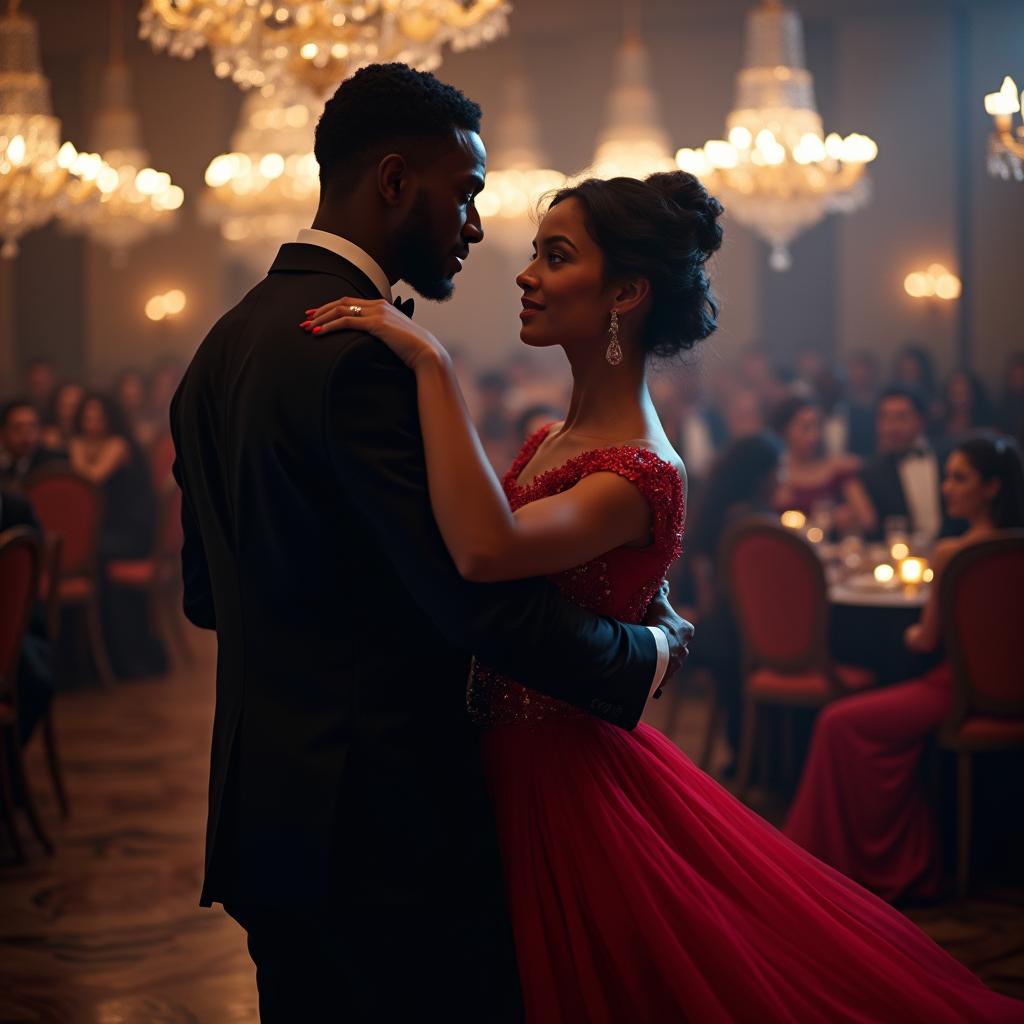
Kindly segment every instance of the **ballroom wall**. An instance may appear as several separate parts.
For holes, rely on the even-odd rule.
[[[761,340],[783,359],[803,343],[817,344],[832,353],[867,347],[885,357],[906,338],[923,337],[947,368],[965,342],[974,364],[994,383],[1008,350],[1023,347],[1021,271],[1024,186],[990,179],[984,167],[988,122],[981,100],[1008,73],[1024,79],[1024,5],[1015,0],[953,2],[808,0],[800,4],[825,130],[862,131],[878,140],[881,156],[871,168],[874,196],[869,206],[849,217],[830,218],[801,237],[793,247],[794,266],[786,275],[768,270],[766,248],[743,228],[727,222],[726,244],[712,268],[722,301],[721,330],[703,352],[704,360],[728,360],[749,343]],[[209,157],[227,148],[241,96],[233,86],[214,78],[205,52],[189,63],[154,54],[134,37],[134,4],[125,15],[128,50],[154,166],[168,170],[186,190],[186,204],[176,230],[133,252],[127,266],[114,268],[106,254],[52,226],[27,237],[18,263],[0,269],[0,372],[7,379],[35,355],[53,355],[65,372],[100,378],[123,365],[147,365],[163,353],[188,356],[209,325],[252,282],[225,262],[216,230],[199,223],[195,203]],[[485,133],[501,119],[503,81],[515,66],[524,69],[551,165],[572,171],[588,163],[604,115],[612,58],[623,24],[618,0],[517,0],[510,37],[486,49],[448,57],[441,72],[485,107]],[[648,0],[641,15],[664,121],[675,146],[694,145],[721,134],[741,53],[745,0],[706,3]],[[84,148],[106,52],[107,4],[94,0],[24,0],[23,8],[41,22],[44,63],[67,137]],[[479,350],[483,362],[496,361],[517,343],[518,293],[512,281],[528,250],[528,232],[517,250],[484,241],[468,263],[453,301],[440,307],[420,302],[418,316],[454,344]],[[937,305],[911,300],[901,288],[904,275],[936,259],[961,273],[966,285],[963,302]],[[186,290],[190,304],[177,322],[152,324],[141,313],[147,296],[174,286]]]

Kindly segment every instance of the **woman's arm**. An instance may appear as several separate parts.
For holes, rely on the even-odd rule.
[[[934,576],[930,592],[919,622],[909,627],[905,634],[905,644],[910,650],[921,653],[933,652],[939,645],[940,637],[940,619],[939,602],[940,580],[943,572],[950,560],[963,546],[961,542],[954,540],[941,541],[936,547],[933,556],[933,567]]]
[[[124,438],[115,436],[108,439],[101,449],[96,459],[90,461],[85,457],[82,443],[73,438],[69,445],[69,457],[72,468],[80,475],[96,485],[102,484],[119,468],[128,460],[130,453],[129,447]]]
[[[651,510],[645,497],[632,483],[611,472],[592,473],[566,492],[533,502],[513,514],[473,426],[447,354],[434,337],[382,300],[340,299],[309,321],[316,328],[364,330],[379,337],[414,370],[432,509],[443,538],[462,577],[478,582],[517,579],[549,574],[577,566],[623,544],[647,544],[651,535]],[[345,315],[353,304],[361,308],[360,316]]]

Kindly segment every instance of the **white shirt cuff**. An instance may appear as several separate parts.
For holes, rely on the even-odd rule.
[[[664,680],[669,664],[669,652],[668,639],[665,633],[660,627],[648,626],[655,639],[657,652],[657,660],[654,678],[649,694],[649,700]]]

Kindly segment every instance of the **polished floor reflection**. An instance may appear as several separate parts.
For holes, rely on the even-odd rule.
[[[55,711],[72,806],[72,820],[61,826],[37,748],[29,751],[29,765],[45,819],[59,850],[47,859],[24,831],[30,859],[26,866],[11,866],[6,836],[0,843],[0,1024],[230,1024],[257,1020],[254,977],[240,930],[218,909],[198,908],[212,695],[213,647],[205,644],[198,669],[159,681],[62,695]],[[981,885],[978,896],[962,907],[949,904],[913,911],[910,915],[943,945],[999,990],[1024,998],[1024,894],[1019,890],[988,892]],[[687,752],[698,749],[704,713],[700,698],[685,696],[674,709],[668,700],[652,706],[651,724],[665,726]]]

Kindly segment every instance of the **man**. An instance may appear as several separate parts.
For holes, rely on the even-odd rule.
[[[518,990],[496,846],[474,733],[464,713],[469,652],[514,677],[629,728],[635,723],[668,655],[682,659],[690,629],[661,602],[655,628],[626,626],[582,611],[542,581],[473,585],[459,578],[430,513],[413,375],[381,344],[359,331],[316,337],[300,329],[303,312],[343,295],[391,299],[391,285],[401,277],[427,298],[446,299],[464,259],[484,235],[473,200],[484,184],[485,154],[478,134],[480,110],[458,91],[404,65],[375,65],[348,79],[327,104],[315,135],[322,194],[313,228],[283,246],[267,277],[216,324],[199,349],[172,402],[171,419],[183,498],[185,610],[194,624],[217,629],[219,652],[203,904],[220,901],[248,932],[264,1023],[323,1020],[488,1022],[519,1019]]]
[[[32,359],[28,366],[25,375],[25,393],[42,420],[49,415],[53,396],[57,387],[57,376],[52,360],[45,357]]]
[[[901,517],[907,519],[910,531],[932,540],[958,532],[960,524],[945,515],[941,494],[944,458],[932,448],[926,437],[926,403],[916,392],[906,386],[894,385],[885,390],[879,398],[876,421],[879,455],[862,469],[859,480],[853,481],[848,498],[866,534],[873,539],[882,538],[887,517]]]
[[[27,400],[17,399],[6,404],[0,412],[0,483],[13,490],[20,489],[29,475],[46,464],[62,460],[66,457],[60,452],[42,446],[40,442],[41,427],[39,415],[33,404]]]

